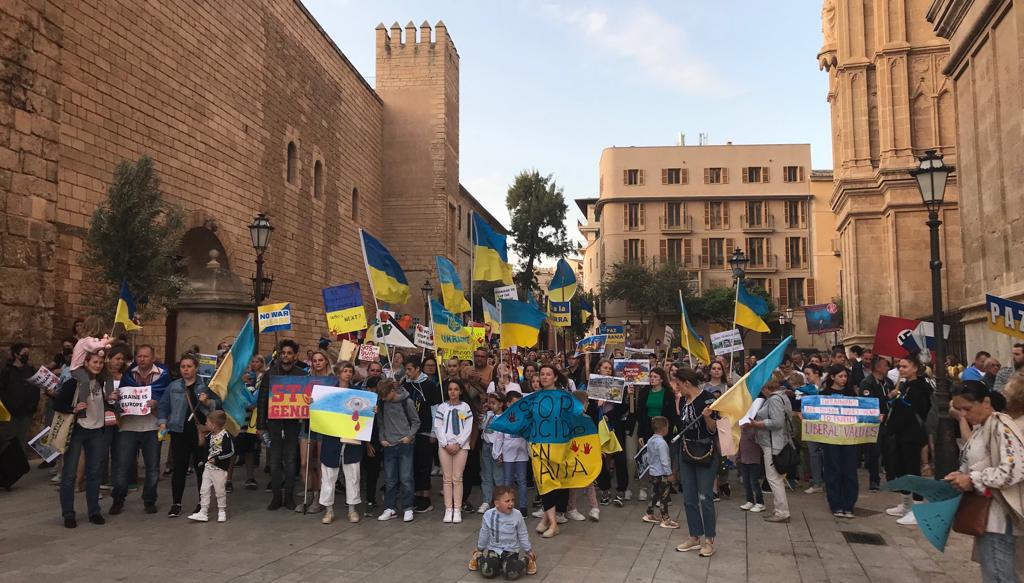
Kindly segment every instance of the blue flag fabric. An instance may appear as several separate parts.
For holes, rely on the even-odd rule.
[[[255,403],[256,397],[249,392],[242,379],[255,350],[255,340],[251,315],[239,332],[208,386],[222,400],[223,408],[228,417],[226,427],[232,435],[237,435],[241,429],[248,425],[248,407]]]

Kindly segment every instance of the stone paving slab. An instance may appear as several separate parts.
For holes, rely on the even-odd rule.
[[[174,581],[200,578],[248,583],[321,582],[405,583],[482,581],[465,566],[479,530],[479,514],[465,515],[463,525],[442,525],[439,512],[418,515],[413,523],[367,519],[355,526],[342,518],[329,526],[320,525],[320,516],[305,516],[284,510],[266,512],[269,494],[238,489],[229,496],[229,522],[197,524],[183,518],[167,519],[170,480],[161,480],[158,515],[144,515],[138,491],[130,493],[124,515],[109,517],[106,526],[93,526],[85,520],[83,495],[78,495],[79,528],[65,529],[60,521],[56,487],[49,484],[46,470],[34,470],[10,492],[0,492],[0,582],[72,583]],[[673,497],[673,513],[684,527],[674,532],[640,522],[644,503],[627,502],[625,508],[602,507],[601,523],[570,523],[562,526],[562,534],[550,540],[530,536],[539,556],[539,573],[525,581],[558,583],[825,582],[961,583],[980,580],[978,566],[969,561],[972,539],[952,533],[946,553],[935,552],[914,527],[902,527],[882,511],[898,501],[893,493],[869,494],[864,488],[854,520],[837,520],[828,513],[824,494],[790,493],[791,524],[770,524],[737,508],[743,500],[725,499],[719,503],[717,553],[711,560],[673,550],[687,535],[679,494]],[[842,530],[882,535],[885,546],[846,543]],[[196,501],[194,480],[190,478],[184,505],[187,511]],[[105,513],[111,500],[100,501]]]

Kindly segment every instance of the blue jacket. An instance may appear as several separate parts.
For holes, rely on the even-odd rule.
[[[164,391],[159,400],[157,411],[159,424],[166,424],[168,432],[183,433],[185,424],[191,413],[185,395],[186,388],[183,379],[179,378],[170,383]],[[214,392],[207,388],[203,380],[197,377],[193,390],[193,394],[196,410],[204,415],[222,408],[221,400]],[[206,394],[209,400],[205,406],[199,402],[198,396],[202,393]]]
[[[153,367],[160,371],[159,378],[150,385],[152,390],[151,394],[153,400],[160,401],[166,389],[171,382],[171,378],[167,369],[155,363]],[[121,384],[125,386],[141,386],[135,379],[135,375],[138,367],[135,365],[128,369],[122,376]]]

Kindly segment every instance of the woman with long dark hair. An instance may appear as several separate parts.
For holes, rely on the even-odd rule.
[[[717,424],[710,406],[716,398],[707,391],[700,389],[701,379],[691,368],[678,368],[671,379],[673,388],[682,396],[679,406],[682,429],[681,461],[679,465],[680,483],[682,488],[689,539],[675,548],[680,552],[698,550],[701,557],[713,556],[716,531],[716,515],[713,498],[714,481],[721,456],[717,438]]]
[[[649,385],[640,385],[637,391],[635,420],[638,439],[637,447],[642,448],[646,442],[653,434],[651,419],[658,416],[663,416],[670,420],[673,416],[674,403],[672,396],[672,391],[669,385],[670,380],[665,370],[659,367],[654,367],[649,374]],[[638,493],[638,499],[642,501],[647,500],[648,495],[646,487],[641,486]]]
[[[853,509],[859,494],[857,471],[860,449],[858,445],[822,444],[823,456],[823,475],[826,486],[826,493],[830,509],[836,518],[854,518]],[[822,396],[838,396],[857,397],[857,392],[849,383],[850,372],[842,365],[832,365],[828,371],[828,377],[821,393]]]
[[[541,522],[536,527],[537,532],[542,533],[542,538],[552,538],[559,533],[558,524],[568,521],[564,516],[567,508],[570,489],[562,489],[556,489],[541,495],[543,513]],[[563,390],[568,384],[567,380],[556,367],[550,364],[545,364],[540,366],[538,373],[541,391]]]
[[[901,383],[887,394],[889,411],[884,424],[885,437],[884,448],[887,472],[893,479],[906,475],[921,475],[921,449],[929,442],[925,423],[932,406],[931,399],[933,388],[926,378],[925,366],[914,356],[906,356],[897,361]],[[900,517],[897,522],[903,525],[915,525],[917,521],[912,511],[912,495],[904,493],[900,504],[885,511],[888,515]],[[922,497],[914,495],[914,501],[921,501]]]

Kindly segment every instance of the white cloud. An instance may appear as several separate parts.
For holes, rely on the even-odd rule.
[[[711,66],[687,47],[686,35],[680,27],[647,7],[633,4],[618,5],[613,8],[566,6],[554,2],[540,5],[541,12],[549,18],[568,24],[578,29],[590,44],[607,53],[633,62],[650,81],[682,94],[722,96],[732,91]]]

